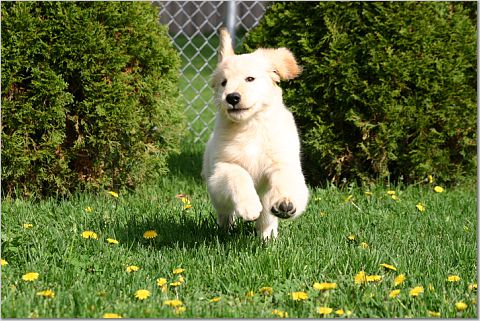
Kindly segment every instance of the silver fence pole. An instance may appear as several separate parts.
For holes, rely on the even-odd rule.
[[[237,10],[236,1],[234,0],[229,0],[227,6],[227,13],[226,22],[227,28],[231,36],[232,40],[232,46],[235,47],[236,37],[235,29],[236,15],[236,8]]]

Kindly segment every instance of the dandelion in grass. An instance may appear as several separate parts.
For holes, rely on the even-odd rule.
[[[441,316],[440,313],[441,312],[438,312],[427,310],[427,314],[431,317],[438,318]]]
[[[440,193],[444,192],[444,188],[440,186],[436,186],[435,185],[434,190],[436,193]]]
[[[171,281],[170,286],[175,287],[177,287],[181,285],[182,283],[178,281],[174,281],[176,282],[172,282]]]
[[[30,272],[23,275],[22,276],[22,280],[30,282],[37,280],[39,277],[39,273],[35,272]]]
[[[167,284],[167,279],[165,278],[158,278],[156,281],[157,285],[160,287],[162,287]]]
[[[279,316],[277,317],[284,318],[288,318],[288,312],[276,309],[275,308],[272,312],[272,315]]]
[[[292,300],[297,301],[303,301],[308,299],[308,294],[304,292],[300,291],[298,292],[292,292],[291,294]]]
[[[163,301],[163,304],[167,306],[173,307],[175,307],[173,308],[178,307],[183,305],[183,302],[181,300],[177,299],[172,299],[174,300],[167,300]]]
[[[21,226],[25,229],[29,229],[33,227],[33,224],[29,223],[25,223]]]
[[[54,298],[55,296],[55,295],[54,291],[53,291],[49,289],[48,290],[40,291],[36,293],[37,296],[41,296],[47,298]]]
[[[8,263],[5,259],[1,259],[1,266],[5,266],[9,264]]]
[[[474,284],[469,284],[468,289],[470,290],[468,291],[473,291],[475,290],[476,292],[477,288],[477,283],[472,283]]]
[[[399,201],[401,199],[396,195],[391,195],[391,199],[395,201]]]
[[[460,301],[455,303],[455,307],[457,311],[463,311],[467,309],[468,307],[469,306],[465,303]]]
[[[134,295],[138,300],[144,300],[150,297],[151,293],[150,291],[143,289],[139,289],[141,290],[137,290]]]
[[[85,212],[89,213],[93,212],[93,208],[89,206],[90,207],[86,207],[85,210],[84,208]]]
[[[114,245],[119,244],[119,241],[116,240],[111,238],[107,238],[106,240],[108,244],[110,244]]]
[[[98,237],[96,233],[92,231],[87,230],[87,231],[82,232],[81,236],[86,239],[98,239]]]
[[[317,307],[316,310],[318,314],[325,315],[331,314],[333,311],[333,309],[328,307]]]
[[[398,289],[391,291],[389,294],[389,298],[395,298],[399,295],[401,291],[400,289]]]
[[[319,213],[320,217],[326,217],[327,215],[327,213],[323,211],[322,211]]]
[[[177,268],[173,270],[173,274],[180,274],[184,272],[186,270],[182,268]]]
[[[247,298],[251,298],[255,296],[255,295],[254,291],[250,290],[251,291],[247,291],[245,294],[245,295]]]
[[[107,193],[115,198],[118,198],[119,196],[119,194],[113,191],[108,191]]]
[[[447,277],[447,281],[450,282],[458,282],[462,279],[457,275],[451,275]]]
[[[366,281],[369,282],[378,282],[382,280],[382,276],[378,275],[367,275],[366,277]]]
[[[365,272],[363,271],[358,272],[354,278],[355,285],[356,284],[363,284],[367,282],[367,277]]]
[[[133,265],[128,266],[126,267],[126,271],[129,272],[129,273],[138,271],[140,268],[140,267]]]
[[[418,286],[413,288],[409,291],[409,295],[413,297],[417,297],[421,294],[424,293],[424,288],[422,286]]]
[[[184,306],[178,306],[180,307],[175,307],[174,310],[175,314],[180,314],[186,311],[186,307]]]
[[[115,313],[104,313],[102,317],[103,318],[121,318],[123,317],[119,314]]]
[[[356,240],[357,240],[355,235],[353,234],[351,234],[347,236],[347,240],[350,242],[356,242]]]
[[[143,237],[146,239],[152,239],[158,236],[157,232],[154,230],[149,230],[144,232]]]
[[[391,195],[396,195],[396,191],[392,190],[388,190],[387,193],[388,195],[393,196]]]
[[[427,178],[429,183],[432,184],[434,180],[432,175],[428,175]]]
[[[430,283],[428,286],[428,290],[431,292],[434,292],[435,290],[434,286]]]
[[[423,212],[427,209],[425,207],[422,203],[418,203],[417,205],[416,203],[416,207],[418,211]]]
[[[273,294],[273,288],[269,287],[263,287],[259,289],[259,293],[265,296],[269,296]]]
[[[372,196],[373,194],[373,193],[369,191],[365,191],[364,194],[367,196]]]
[[[368,249],[369,247],[368,243],[364,242],[361,242],[360,245],[361,248],[364,249]]]
[[[214,297],[210,299],[209,302],[212,303],[216,303],[220,301],[221,301],[221,297]]]
[[[383,263],[379,265],[385,268],[385,269],[390,270],[397,271],[397,268],[394,266],[389,264]]]
[[[406,279],[405,274],[401,274],[396,277],[395,276],[394,282],[394,286],[397,286],[403,283],[405,280]]]
[[[345,311],[342,309],[337,309],[335,312],[336,315],[341,316],[345,314]]]
[[[320,291],[323,291],[335,289],[337,288],[337,283],[320,283],[316,282],[313,284],[313,288]]]

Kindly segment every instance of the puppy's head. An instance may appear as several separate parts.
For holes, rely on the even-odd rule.
[[[235,122],[246,121],[263,108],[281,101],[281,89],[277,84],[280,80],[296,78],[301,71],[292,53],[287,48],[271,49],[258,49],[251,54],[235,55],[230,35],[225,29],[221,29],[220,38],[219,63],[213,75],[213,85],[215,92],[215,100],[221,111],[231,120]]]

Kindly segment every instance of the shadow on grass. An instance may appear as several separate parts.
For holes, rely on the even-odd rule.
[[[177,155],[173,155],[169,158],[168,163],[170,174],[181,178],[194,179],[195,182],[201,183],[202,181],[201,175],[202,161],[204,149],[204,145],[200,143],[196,144],[192,143],[183,143],[182,145],[181,153]]]
[[[117,240],[122,244],[127,244],[131,249],[150,248],[158,250],[162,249],[179,248],[183,248],[194,249],[200,246],[209,246],[233,243],[254,242],[259,241],[255,234],[254,224],[239,221],[233,230],[227,233],[218,228],[213,214],[208,217],[197,215],[195,217],[184,215],[177,217],[160,216],[156,219],[138,220],[132,219],[124,226],[115,227]],[[147,229],[157,231],[157,236],[152,239],[146,239],[142,236]]]

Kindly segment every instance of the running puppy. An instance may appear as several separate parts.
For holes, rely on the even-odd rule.
[[[213,86],[218,107],[214,131],[207,144],[203,160],[202,176],[206,181],[209,194],[218,215],[217,222],[221,228],[228,229],[234,224],[237,217],[250,221],[256,220],[256,229],[263,239],[272,237],[276,238],[278,234],[278,218],[287,219],[299,216],[306,208],[309,194],[302,172],[300,160],[300,144],[294,119],[283,103],[281,89],[278,85],[279,80],[296,78],[301,70],[292,54],[287,48],[271,49],[258,49],[251,54],[235,55],[229,33],[223,28],[220,33],[219,63],[213,75]]]

